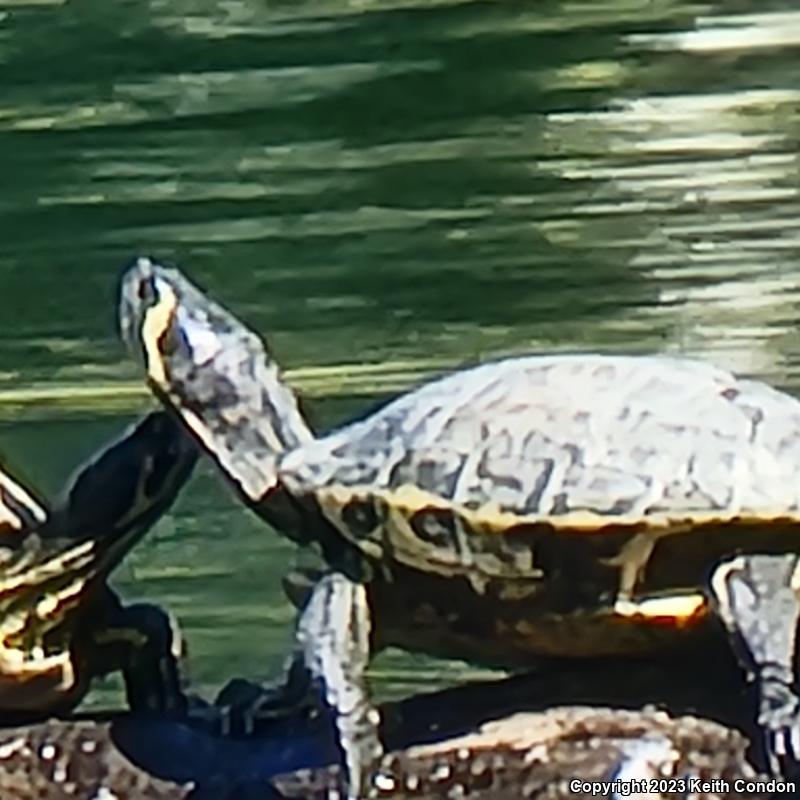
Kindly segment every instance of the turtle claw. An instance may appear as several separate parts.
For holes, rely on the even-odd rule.
[[[768,731],[765,736],[766,759],[770,773],[775,777],[788,778],[797,775],[800,764],[800,730],[797,719],[791,726],[778,730]]]
[[[800,769],[800,707],[791,686],[776,682],[766,682],[762,687],[762,707],[757,722],[764,732],[764,743],[766,759],[771,773],[776,776],[786,777],[790,775],[797,776]]]
[[[774,775],[783,774],[786,762],[795,758],[797,737],[794,734],[793,728],[771,731],[766,734],[765,741],[770,772]]]

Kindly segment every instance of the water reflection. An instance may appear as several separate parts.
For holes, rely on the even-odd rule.
[[[549,114],[550,137],[559,142],[567,157],[547,165],[567,181],[590,181],[597,184],[574,204],[568,220],[557,220],[553,231],[557,241],[583,245],[613,218],[637,216],[634,238],[627,230],[626,244],[634,250],[628,263],[657,287],[656,303],[633,312],[643,328],[656,324],[667,329],[663,349],[700,355],[737,370],[785,383],[794,379],[787,369],[787,356],[798,348],[792,339],[798,295],[799,238],[791,221],[798,215],[798,135],[800,131],[796,66],[779,76],[770,67],[767,87],[762,73],[744,74],[759,56],[768,62],[800,41],[800,14],[795,12],[699,18],[694,30],[626,35],[629,56],[649,65],[649,92],[643,97],[612,99],[606,109]],[[671,72],[653,68],[653,56],[672,55]]]
[[[113,299],[118,267],[136,251],[176,258],[202,284],[265,334],[310,404],[316,423],[323,428],[446,368],[512,352],[590,349],[687,352],[792,387],[800,381],[795,315],[799,281],[798,198],[800,13],[788,2],[558,2],[517,5],[475,2],[234,2],[59,3],[0,1],[0,160],[7,188],[0,196],[0,450],[36,482],[53,489],[72,462],[149,401],[114,335]],[[206,469],[179,508],[135,553],[118,577],[128,594],[163,600],[180,613],[192,647],[193,678],[206,690],[235,669],[263,674],[281,662],[291,615],[279,588],[290,550],[249,517]],[[413,657],[396,657],[378,665],[389,688],[461,674]]]

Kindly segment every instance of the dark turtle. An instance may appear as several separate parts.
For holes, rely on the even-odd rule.
[[[123,277],[120,308],[122,337],[144,365],[150,387],[184,421],[246,501],[263,518],[296,541],[319,543],[331,568],[368,585],[381,642],[517,667],[543,655],[592,657],[624,653],[641,655],[705,641],[720,626],[712,608],[716,597],[726,623],[744,638],[764,686],[762,720],[776,733],[770,747],[777,755],[791,749],[797,711],[792,683],[793,633],[797,617],[795,556],[769,558],[800,548],[800,403],[788,395],[706,364],[679,358],[569,355],[512,358],[456,372],[403,396],[365,418],[317,439],[305,422],[294,395],[260,338],[175,271],[140,258]],[[331,610],[330,623],[349,627],[350,645],[321,657],[328,669],[348,671],[347,663],[365,657],[368,608]],[[753,572],[746,564],[717,566],[739,552],[763,557]],[[781,596],[780,611],[770,600]]]
[[[0,474],[0,720],[64,713],[75,707],[85,695],[92,676],[122,669],[130,706],[137,711],[183,711],[176,661],[180,644],[168,615],[148,603],[124,607],[107,584],[107,576],[145,532],[166,511],[189,476],[197,459],[197,447],[168,413],[158,411],[146,416],[120,439],[101,449],[76,475],[51,510],[6,472]]]

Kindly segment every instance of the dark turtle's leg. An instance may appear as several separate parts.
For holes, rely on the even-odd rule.
[[[744,555],[720,564],[712,575],[711,586],[720,618],[732,636],[740,659],[759,689],[760,704],[758,722],[765,731],[765,749],[770,768],[777,776],[787,769],[794,772],[800,764],[800,704],[795,684],[795,662],[797,625],[800,618],[800,557],[796,555]]]
[[[100,616],[93,618],[91,626],[80,640],[79,646],[91,672],[98,674],[121,670],[124,678],[128,705],[134,713],[153,713],[181,716],[186,714],[188,701],[182,690],[180,674],[180,664],[183,657],[183,643],[177,623],[167,612],[153,604],[142,603],[124,606],[110,588],[106,587],[97,607]]]
[[[312,715],[324,708],[324,703],[313,685],[313,679],[306,666],[303,653],[295,653],[286,665],[284,676],[274,682],[265,684],[242,678],[231,679],[218,694],[213,705],[218,711],[216,719],[211,718],[223,735],[242,736],[258,735],[259,722],[269,722],[299,715]]]

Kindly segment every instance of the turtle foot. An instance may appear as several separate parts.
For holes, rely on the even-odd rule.
[[[293,661],[289,667],[284,682],[262,684],[239,678],[233,679],[222,688],[214,702],[214,708],[219,716],[220,731],[223,736],[244,737],[259,734],[267,727],[279,722],[317,716],[323,709],[323,699],[319,692],[314,693],[312,682],[306,668],[298,661]]]
[[[764,745],[766,760],[770,770],[774,776],[784,778],[800,778],[800,707],[794,688],[778,680],[772,680],[767,676],[761,683],[761,707],[758,719],[759,724],[764,733]]]

